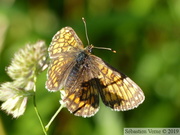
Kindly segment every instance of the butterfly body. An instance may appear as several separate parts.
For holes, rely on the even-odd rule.
[[[62,97],[61,103],[64,103],[68,110],[74,114],[78,116],[89,117],[94,115],[99,109],[99,101],[100,97],[105,105],[116,111],[123,111],[132,109],[136,107],[144,101],[144,95],[142,91],[138,85],[134,83],[131,79],[122,73],[118,71],[105,62],[100,58],[90,53],[93,48],[93,45],[88,45],[85,49],[81,41],[73,29],[69,27],[65,27],[55,34],[49,48],[49,55],[51,59],[51,63],[48,72],[48,79],[46,83],[47,90],[54,91],[60,90],[65,92]]]

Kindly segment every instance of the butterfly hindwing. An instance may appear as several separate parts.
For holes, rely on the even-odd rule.
[[[78,116],[89,117],[95,114],[99,109],[99,97],[97,80],[94,77],[91,71],[87,66],[87,64],[81,65],[76,64],[73,68],[67,80],[65,87],[65,89],[68,89],[68,93],[64,98],[62,101],[64,102],[69,111]],[[72,75],[74,76],[71,76]]]

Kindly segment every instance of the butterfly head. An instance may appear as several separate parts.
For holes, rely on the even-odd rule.
[[[93,48],[95,47],[91,44],[92,45],[88,45],[85,49],[88,53],[91,53]]]

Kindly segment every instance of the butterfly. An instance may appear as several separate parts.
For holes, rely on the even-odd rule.
[[[46,88],[50,91],[62,91],[62,96],[61,103],[63,103],[69,111],[75,115],[85,117],[90,117],[97,113],[99,109],[99,103],[100,97],[105,105],[116,111],[124,111],[136,108],[144,101],[145,97],[143,92],[139,86],[128,77],[124,74],[120,72],[108,64],[100,58],[92,54],[91,52],[94,47],[93,45],[89,45],[84,48],[83,43],[71,27],[64,27],[59,31],[55,34],[50,45],[48,49],[49,55],[51,60],[47,75]]]

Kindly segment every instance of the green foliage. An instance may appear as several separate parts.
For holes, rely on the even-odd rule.
[[[86,46],[87,43],[84,30],[84,25],[81,19],[83,16],[86,20],[89,38],[91,43],[96,46],[110,47],[118,52],[115,54],[102,50],[94,50],[94,53],[118,69],[125,73],[137,83],[141,87],[145,94],[146,98],[143,104],[133,110],[126,112],[114,112],[107,108],[102,104],[99,112],[94,117],[88,118],[77,117],[69,113],[66,108],[61,111],[50,128],[49,135],[68,135],[108,135],[111,133],[115,135],[123,134],[123,127],[176,127],[180,126],[180,97],[179,99],[180,91],[180,45],[179,36],[180,26],[179,28],[180,18],[179,1],[157,0],[152,0],[140,1],[136,0],[126,1],[105,1],[101,0],[71,1],[65,0],[57,1],[43,0],[39,1],[1,0],[0,6],[0,83],[11,81],[5,70],[9,65],[15,53],[27,43],[33,43],[40,39],[45,40],[48,45],[54,34],[63,27],[70,26],[75,30]],[[41,127],[33,108],[30,98],[24,115],[17,119],[12,119],[11,116],[7,116],[4,112],[0,111],[0,135],[19,135],[36,135],[43,134]],[[60,93],[50,93],[45,89],[46,71],[38,76],[36,84],[37,84],[37,106],[42,116],[43,122],[47,123],[59,106]]]

